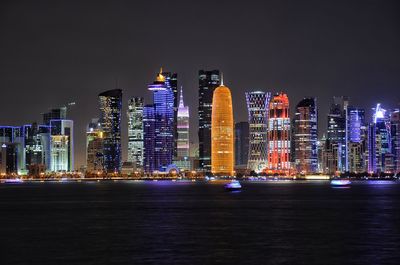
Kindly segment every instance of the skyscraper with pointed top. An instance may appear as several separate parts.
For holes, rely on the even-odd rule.
[[[232,102],[232,98],[230,90],[228,87],[224,86],[222,75],[221,78],[221,85],[214,90],[212,103],[211,138],[211,172],[216,175],[226,175],[230,176],[234,175],[234,126]]]
[[[180,170],[190,170],[189,149],[189,107],[184,105],[183,94],[183,90],[181,86],[180,93],[180,97],[177,114],[177,137],[176,141],[177,145],[177,154],[176,158],[174,162]]]

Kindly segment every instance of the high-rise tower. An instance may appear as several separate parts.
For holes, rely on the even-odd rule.
[[[219,86],[220,82],[220,75],[219,70],[215,70],[209,71],[199,70],[199,103],[198,107],[199,125],[198,133],[199,143],[199,167],[206,172],[211,172],[211,123],[213,95],[215,88]]]
[[[190,170],[189,149],[189,107],[184,105],[183,95],[183,91],[182,86],[180,92],[180,97],[177,115],[177,154],[176,158],[174,162],[180,170]]]
[[[270,92],[255,91],[253,92],[245,92],[248,112],[249,130],[249,146],[247,168],[256,172],[260,172],[267,167],[268,157],[268,116],[269,104],[271,96]]]
[[[234,173],[234,127],[232,103],[232,99],[230,89],[224,85],[222,80],[221,85],[216,88],[213,94],[212,107],[212,114],[211,139],[212,143],[211,168],[212,173],[218,175],[225,175],[232,176]]]
[[[134,97],[129,100],[128,105],[127,118],[128,116],[128,157],[127,161],[133,163],[135,170],[143,168],[143,112],[144,102],[142,97]]]
[[[294,134],[293,136],[295,165],[297,172],[308,174],[317,172],[318,162],[317,146],[318,134],[317,124],[318,120],[317,113],[317,106],[315,98],[305,98],[297,104],[296,109],[294,121]]]
[[[268,167],[266,171],[269,173],[275,173],[288,174],[290,170],[290,152],[291,148],[290,141],[290,133],[289,102],[287,95],[283,93],[279,93],[274,96],[271,100],[269,104],[269,118],[268,139],[269,143],[268,152]]]
[[[103,147],[104,167],[106,172],[111,173],[116,172],[120,172],[122,163],[121,156],[121,122],[122,100],[122,89],[112,89],[99,94],[100,116],[100,121],[103,132],[104,139],[103,140]]]
[[[172,164],[174,153],[174,98],[172,89],[166,85],[166,79],[162,74],[162,69],[154,82],[148,86],[148,89],[153,92],[153,104],[144,106],[143,127],[144,125],[144,170],[148,173],[152,173],[155,171],[166,172],[167,167]]]

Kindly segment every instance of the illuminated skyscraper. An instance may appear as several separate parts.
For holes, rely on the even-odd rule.
[[[177,119],[177,128],[178,136],[176,141],[177,143],[177,156],[174,162],[180,170],[190,170],[189,149],[189,107],[184,105],[183,95],[183,91],[181,86],[180,95],[180,99],[178,108]]]
[[[249,123],[247,122],[239,122],[235,124],[235,166],[243,168],[246,168],[248,163],[249,141]]]
[[[391,113],[391,128],[392,152],[394,156],[394,172],[400,173],[400,110],[398,109]]]
[[[213,93],[216,87],[218,87],[220,83],[220,76],[219,70],[215,70],[209,71],[199,70],[199,103],[198,107],[199,125],[198,135],[199,141],[199,167],[206,172],[211,172],[211,124]]]
[[[385,109],[382,109],[380,104],[377,104],[373,118],[373,122],[369,125],[368,144],[369,142],[368,149],[369,160],[368,165],[368,171],[377,173],[384,172],[389,172],[393,171],[394,163],[394,157],[391,151],[391,145],[390,118],[388,114]]]
[[[111,173],[116,172],[120,172],[122,163],[121,156],[121,122],[122,100],[122,89],[112,89],[99,94],[100,116],[100,121],[103,132],[104,139],[103,140],[103,147],[104,167],[106,172]]]
[[[275,173],[288,174],[291,168],[290,161],[290,152],[291,148],[290,137],[291,125],[290,127],[289,108],[289,100],[286,94],[280,93],[274,96],[271,100],[269,104],[269,114],[268,139],[269,143],[268,154],[268,166],[266,170],[269,173]]]
[[[315,98],[305,98],[297,104],[296,109],[294,121],[294,150],[295,166],[297,171],[301,173],[308,174],[316,173],[318,168],[317,140],[318,140],[318,126],[317,106]]]
[[[178,104],[178,74],[176,73],[168,72],[164,72],[164,70],[161,74],[165,77],[165,84],[171,91],[172,89],[174,100],[173,99],[174,116],[174,139],[178,138],[177,124]],[[175,140],[174,145],[174,157],[178,156],[177,155],[177,143]]]
[[[0,154],[0,173],[3,174],[19,173],[25,169],[24,156],[23,132],[21,127],[11,126],[0,126],[0,145],[1,149]]]
[[[139,97],[135,97],[130,99],[128,103],[128,109],[127,113],[128,121],[128,157],[127,161],[132,162],[135,169],[139,169],[143,167],[143,109],[144,105],[143,102],[143,98]]]
[[[268,157],[268,120],[269,104],[271,97],[271,92],[254,91],[254,92],[245,92],[247,105],[249,126],[249,146],[247,168],[256,172],[260,172],[267,167]]]
[[[92,119],[87,128],[86,137],[86,160],[87,162],[86,171],[92,173],[97,172],[101,172],[104,170],[103,165],[103,133],[99,119]]]
[[[364,163],[364,153],[366,149],[366,140],[365,113],[364,109],[349,106],[347,109],[347,141],[346,145],[347,149],[347,171],[352,172],[362,172],[365,170]]]
[[[50,143],[50,153],[51,151],[50,160],[50,171],[54,172],[65,171],[74,171],[74,157],[73,126],[73,120],[50,120],[50,130],[51,134]]]
[[[334,171],[338,171],[345,172],[346,170],[347,153],[346,148],[347,139],[346,134],[347,130],[346,129],[347,120],[346,122],[346,110],[348,106],[348,98],[344,97],[334,97],[333,100],[330,111],[328,115],[328,120],[327,139],[331,145],[333,145],[337,151],[334,156],[336,168]]]
[[[232,99],[230,89],[224,85],[222,81],[220,86],[214,90],[212,103],[211,136],[211,147],[212,151],[211,156],[211,170],[213,174],[220,175],[226,175],[230,176],[234,175],[234,125],[233,118]]]
[[[147,87],[148,89],[153,92],[153,104],[144,106],[144,117],[143,115],[144,133],[144,166],[145,172],[150,173],[155,171],[166,172],[167,167],[172,164],[175,144],[174,143],[174,98],[172,89],[167,86],[165,77],[162,74],[161,70],[155,81]]]

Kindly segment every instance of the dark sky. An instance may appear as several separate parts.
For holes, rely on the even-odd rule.
[[[103,3],[99,1],[0,1],[0,86],[1,92],[0,125],[19,125],[42,119],[39,114],[51,108],[73,101],[77,103],[68,116],[75,121],[75,149],[78,166],[84,163],[85,137],[85,127],[91,118],[98,116],[97,93],[115,87],[115,77],[119,78],[119,84],[124,90],[123,140],[124,158],[126,153],[126,101],[133,96],[145,96],[148,103],[151,98],[146,86],[154,77],[161,65],[167,71],[179,72],[179,84],[184,86],[185,99],[191,108],[192,124],[191,140],[197,142],[197,73],[199,69],[221,69],[224,73],[225,84],[231,88],[233,95],[235,119],[239,121],[247,119],[244,92],[256,88],[271,92],[284,91],[288,93],[292,109],[303,96],[317,96],[319,104],[320,127],[325,130],[328,107],[333,95],[348,95],[353,104],[369,109],[379,100],[386,108],[394,108],[400,100],[400,1],[283,1],[169,1],[111,1]]]

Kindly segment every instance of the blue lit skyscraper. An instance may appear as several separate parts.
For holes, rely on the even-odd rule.
[[[364,109],[349,106],[347,109],[347,140],[346,145],[347,153],[346,170],[350,172],[361,172],[365,171],[365,165],[364,161],[365,159],[364,155],[366,148],[366,136],[365,117],[365,113]]]
[[[106,172],[111,173],[116,172],[120,172],[122,163],[121,156],[121,121],[122,99],[122,89],[112,89],[99,94],[100,115],[100,119],[101,127],[103,131],[103,146],[104,168]]]
[[[369,142],[368,149],[369,160],[368,163],[368,171],[377,173],[384,172],[388,172],[393,170],[393,155],[391,152],[391,144],[390,123],[390,119],[388,114],[385,109],[381,108],[381,104],[377,104],[373,118],[373,122],[369,125],[368,144]]]
[[[336,167],[329,169],[330,172],[334,172],[338,171],[345,172],[346,170],[346,161],[347,157],[346,148],[346,109],[348,105],[348,99],[345,97],[334,97],[333,100],[330,111],[328,115],[328,120],[327,139],[332,148],[333,149],[337,150],[333,159],[335,162],[331,164]]]
[[[174,141],[174,95],[172,89],[166,85],[166,80],[161,71],[160,72],[155,81],[147,87],[148,89],[153,92],[153,104],[144,106],[144,117],[143,115],[144,129],[144,168],[146,173],[151,173],[155,171],[165,172],[168,166],[172,164],[175,146]]]

